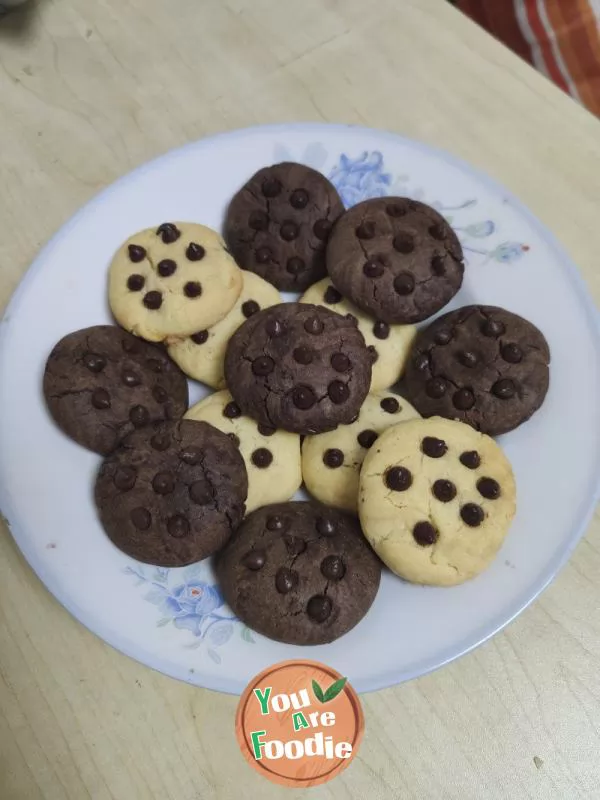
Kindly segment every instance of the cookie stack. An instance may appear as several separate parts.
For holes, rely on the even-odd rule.
[[[508,432],[527,420],[542,403],[548,387],[549,349],[541,332],[519,316],[494,306],[468,306],[446,314],[417,332],[415,325],[435,314],[460,290],[464,269],[460,240],[443,217],[425,204],[399,197],[370,199],[346,211],[333,185],[321,174],[300,164],[286,163],[260,169],[231,201],[222,235],[200,224],[167,222],[135,234],[118,249],[109,270],[109,302],[118,326],[96,326],[66,335],[49,354],[43,388],[50,414],[69,437],[104,457],[96,480],[95,497],[100,519],[113,544],[140,561],[167,567],[181,566],[215,555],[215,567],[226,601],[250,627],[275,639],[300,645],[330,642],[354,627],[370,609],[379,588],[382,562],[403,579],[425,584],[453,585],[479,574],[495,557],[515,512],[515,484],[510,464],[491,436]],[[217,390],[188,410],[188,377]],[[315,501],[289,502],[303,482]],[[284,302],[280,292],[296,292],[294,302]],[[401,395],[389,390],[400,381]]]

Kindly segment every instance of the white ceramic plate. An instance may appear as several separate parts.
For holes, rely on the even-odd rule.
[[[470,650],[509,622],[549,583],[584,532],[596,500],[600,470],[600,346],[596,313],[577,273],[550,234],[506,190],[446,154],[391,134],[356,127],[296,124],[250,129],[206,139],[172,152],[122,178],[81,210],[55,237],[36,259],[6,311],[0,342],[0,505],[16,541],[39,577],[72,614],[108,643],[151,667],[200,686],[239,694],[250,677],[276,661],[307,656],[327,663],[349,677],[359,692],[381,688],[425,673]],[[370,613],[353,631],[331,645],[307,648],[277,644],[247,630],[224,605],[208,562],[181,569],[157,569],[134,562],[112,546],[96,518],[91,492],[99,458],[68,440],[51,422],[42,399],[41,381],[46,355],[57,340],[71,330],[111,321],[106,299],[106,269],[117,246],[134,231],[168,220],[191,220],[219,228],[227,201],[257,168],[282,160],[300,160],[332,178],[346,205],[385,194],[407,195],[435,205],[449,218],[461,238],[468,262],[462,289],[449,308],[477,302],[500,305],[527,317],[547,335],[552,354],[550,391],[541,410],[521,428],[501,440],[514,467],[518,486],[518,515],[494,565],[476,580],[449,590],[410,585],[387,573]],[[191,395],[195,400],[206,390],[196,384]]]

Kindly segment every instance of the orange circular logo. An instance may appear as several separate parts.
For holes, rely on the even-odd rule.
[[[242,753],[251,766],[266,778],[280,785],[309,787],[327,782],[349,765],[360,744],[364,730],[364,719],[358,696],[345,677],[326,665],[313,661],[293,660],[275,664],[252,679],[241,697],[236,718],[236,734]]]

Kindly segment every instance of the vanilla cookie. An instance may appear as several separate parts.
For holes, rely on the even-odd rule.
[[[416,327],[412,325],[392,325],[375,319],[345,298],[341,294],[333,285],[330,278],[325,278],[309,288],[301,298],[300,302],[322,305],[344,316],[351,315],[357,320],[359,329],[364,338],[372,358],[372,375],[370,389],[373,392],[392,386],[401,378],[416,335]]]
[[[368,395],[362,406],[357,420],[351,424],[339,426],[336,430],[305,438],[302,447],[302,473],[306,487],[313,496],[325,504],[356,513],[358,504],[359,479],[360,469],[368,451],[387,428],[410,419],[419,418],[418,412],[403,398],[388,392],[376,392]]]
[[[209,329],[197,331],[188,337],[170,341],[168,348],[169,355],[188,376],[217,389],[223,389],[226,384],[224,374],[224,359],[229,340],[238,327],[247,319],[262,309],[283,302],[280,294],[272,285],[253,273],[244,270],[242,291],[232,310],[220,321]]]
[[[109,271],[109,302],[116,320],[127,330],[149,341],[162,341],[171,337],[187,336],[211,327],[224,318],[233,307],[242,290],[242,274],[218,233],[209,228],[193,223],[163,223],[157,228],[147,229],[134,235],[123,244],[114,257]]]
[[[300,439],[298,435],[259,424],[249,417],[244,416],[228,391],[224,390],[212,394],[191,408],[186,414],[186,418],[207,422],[228,435],[238,447],[246,465],[248,476],[248,495],[246,503],[247,512],[271,503],[289,500],[300,487],[302,480],[301,470]]]
[[[516,508],[516,488],[510,463],[498,445],[488,436],[461,422],[434,417],[409,421],[384,431],[366,457],[361,470],[359,492],[359,515],[363,531],[380,558],[399,576],[416,583],[448,586],[460,583],[475,576],[487,568],[497,553],[507,533]]]

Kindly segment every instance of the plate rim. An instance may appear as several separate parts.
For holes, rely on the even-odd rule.
[[[10,297],[0,321],[0,366],[12,320],[31,283],[55,247],[95,205],[105,202],[113,192],[140,176],[159,162],[182,157],[189,151],[210,147],[219,142],[259,134],[282,137],[294,130],[313,135],[317,140],[322,130],[342,136],[349,131],[403,145],[439,159],[471,175],[494,194],[500,192],[547,244],[568,274],[587,321],[597,352],[600,357],[600,315],[582,274],[554,233],[514,194],[499,181],[463,159],[444,149],[394,132],[361,125],[319,122],[286,122],[264,125],[255,125],[211,134],[169,150],[145,162],[119,177],[94,195],[57,230],[35,256]],[[567,562],[578,544],[585,535],[600,499],[600,450],[597,456],[599,468],[594,476],[590,476],[590,499],[573,524],[576,533],[556,554],[533,589],[526,590],[508,606],[505,614],[496,614],[489,623],[457,643],[454,653],[426,659],[421,668],[398,672],[394,675],[389,671],[356,682],[358,691],[365,693],[391,687],[428,674],[465,655],[486,642],[516,619],[548,586]],[[85,628],[108,645],[146,667],[200,688],[236,695],[244,689],[232,685],[231,679],[222,680],[217,673],[198,683],[199,672],[165,662],[152,651],[132,645],[131,641],[114,630],[105,631],[103,623],[91,625],[75,601],[63,593],[59,581],[48,576],[43,558],[37,556],[16,520],[9,495],[0,482],[0,515],[4,520],[18,549],[47,591]]]

